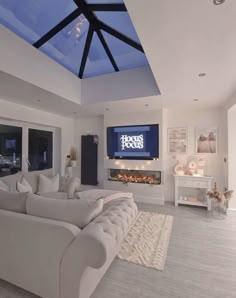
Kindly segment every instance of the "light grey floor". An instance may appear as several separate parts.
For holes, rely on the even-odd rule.
[[[186,207],[158,206],[143,204],[139,204],[140,210],[170,214],[174,216],[174,223],[168,253],[165,270],[162,272],[129,263],[119,260],[115,260],[93,294],[91,298],[167,298],[199,298],[203,297],[210,298],[236,298],[236,214],[230,215],[225,219],[214,218],[206,210],[192,207]],[[0,298],[35,298],[35,296],[0,280]]]

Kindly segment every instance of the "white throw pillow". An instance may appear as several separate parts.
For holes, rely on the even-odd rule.
[[[29,193],[22,193],[12,192],[0,191],[0,209],[16,212],[22,213],[26,213],[26,202],[27,194]]]
[[[67,190],[67,195],[68,199],[73,199],[76,192],[78,192],[81,184],[81,182],[79,178],[76,177],[72,179],[69,184]]]
[[[7,184],[6,184],[2,181],[0,181],[0,189],[1,191],[5,191],[8,192],[9,190],[9,188]]]
[[[102,200],[90,202],[90,201],[74,199],[68,200],[61,200],[49,198],[45,198],[29,193],[27,198],[26,207],[26,213],[30,215],[61,221],[73,224],[78,227],[82,229],[101,213],[103,209],[103,202]]]
[[[33,190],[31,186],[27,180],[23,177],[21,182],[17,181],[16,186],[17,191],[20,192],[28,192],[33,193]]]
[[[59,190],[59,176],[58,174],[55,176],[51,178],[47,177],[44,175],[40,174],[39,179],[39,187],[38,191],[39,193],[54,192],[58,192]]]

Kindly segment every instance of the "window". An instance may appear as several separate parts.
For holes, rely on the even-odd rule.
[[[20,122],[0,119],[0,177],[14,174],[20,171],[27,172],[49,169],[53,168],[54,164],[53,144],[54,140],[55,129],[53,128]],[[56,161],[60,162],[60,155]],[[55,155],[57,158],[57,153]]]
[[[91,77],[139,67],[147,66],[148,62],[136,31],[123,0],[59,0],[42,0],[38,1],[28,0],[21,1],[17,0],[0,0],[0,22],[7,28],[50,57],[73,73],[81,78]]]
[[[46,131],[34,129],[29,129],[28,153],[29,166],[28,170],[31,171],[41,170],[48,169],[53,167],[53,133],[49,131]]]
[[[0,177],[1,177],[17,173],[19,171],[21,171],[22,165],[22,128],[13,126],[5,125],[0,124]]]

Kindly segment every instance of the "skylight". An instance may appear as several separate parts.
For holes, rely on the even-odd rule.
[[[39,0],[35,1],[29,0],[0,0],[0,22],[6,27],[50,57],[73,73],[81,78],[86,78],[148,65],[148,62],[134,27],[124,4],[122,0],[86,0]]]

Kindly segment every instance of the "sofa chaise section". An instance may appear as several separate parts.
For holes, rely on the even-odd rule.
[[[63,255],[68,247],[80,232],[80,229],[73,225],[66,223],[32,216],[8,211],[0,210],[0,278],[14,284],[42,297],[49,298],[59,298],[59,274],[60,266]]]
[[[89,298],[116,255],[122,242],[137,214],[137,209],[136,205],[132,199],[122,199],[110,203],[100,215],[82,230],[75,226],[64,222],[37,217],[8,211],[0,210],[0,278],[23,288],[44,298]]]

